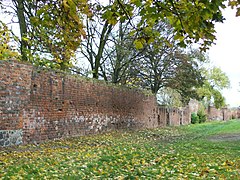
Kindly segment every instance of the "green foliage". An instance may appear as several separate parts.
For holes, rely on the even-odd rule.
[[[135,10],[139,13],[140,20],[136,28],[139,35],[139,39],[135,43],[139,49],[142,47],[142,37],[146,42],[151,38],[155,39],[156,35],[154,31],[149,31],[154,25],[156,23],[160,21],[167,20],[174,29],[174,38],[179,41],[179,45],[184,47],[188,44],[195,42],[199,42],[202,46],[202,50],[206,50],[213,42],[216,38],[214,33],[215,33],[214,27],[216,22],[223,22],[223,18],[221,10],[225,8],[225,5],[223,4],[224,0],[215,0],[214,3],[210,1],[187,1],[183,0],[161,1],[145,0],[141,1],[137,0],[133,0],[127,1],[122,0],[120,1],[116,1],[119,7],[118,13],[111,13],[115,15],[112,15],[108,18],[121,19],[130,19]]]
[[[7,27],[4,23],[0,21],[0,60],[19,59],[19,55],[17,51],[15,50],[13,45],[11,45],[13,39],[11,35],[11,33]]]
[[[202,86],[204,82],[204,78],[201,72],[201,67],[198,65],[204,63],[205,59],[201,57],[197,54],[201,52],[194,50],[189,51],[191,52],[182,53],[178,53],[174,54],[173,62],[174,61],[178,59],[182,60],[177,65],[173,78],[169,80],[168,87],[172,87],[171,88],[176,90],[181,96],[181,100],[184,105],[187,105],[190,99],[195,99],[199,100],[197,92],[197,89],[201,87]]]
[[[214,102],[215,107],[219,109],[220,108],[226,106],[225,98],[224,97],[221,92],[217,90],[213,90],[213,94]]]
[[[240,162],[239,153],[239,140],[225,140],[221,138],[225,134],[239,133],[240,125],[240,121],[229,121],[224,123],[220,122],[209,123],[171,128],[165,128],[150,130],[144,130],[132,132],[112,132],[106,134],[52,141],[38,145],[27,145],[16,147],[1,149],[0,154],[0,178],[3,179],[230,179],[239,179]],[[213,137],[219,138],[212,141]]]
[[[174,40],[173,36],[174,32],[168,22],[162,21],[164,22],[159,22],[152,28],[152,32],[156,30],[162,35],[154,39],[154,41],[149,44],[147,44],[143,41],[140,42],[140,39],[133,41],[140,44],[136,46],[142,46],[137,57],[137,61],[132,61],[130,68],[129,66],[130,71],[129,75],[131,79],[135,79],[136,85],[146,88],[151,89],[154,94],[157,94],[159,90],[163,89],[167,89],[167,92],[170,88],[171,98],[167,98],[173,102],[175,97],[181,102],[174,103],[174,106],[178,106],[181,104],[186,105],[190,98],[194,98],[197,96],[195,90],[198,86],[199,88],[202,84],[202,78],[198,64],[203,60],[193,51],[186,51],[177,45],[178,41]],[[173,103],[166,103],[166,101],[161,103],[167,104],[171,106]],[[171,92],[176,91],[173,93]]]
[[[220,108],[224,106],[225,106],[225,99],[222,94],[221,91],[222,90],[225,88],[229,88],[230,84],[229,78],[227,76],[220,68],[214,67],[210,69],[206,69],[202,70],[202,73],[205,79],[203,86],[197,89],[198,96],[203,98],[206,97],[209,105],[210,104],[213,98],[213,103],[216,108]]]
[[[207,121],[207,115],[204,108],[203,107],[198,110],[197,115],[199,118],[199,123],[203,123]]]
[[[4,13],[8,14],[9,19],[11,19],[10,15],[18,18],[20,32],[20,36],[19,40],[20,42],[21,60],[31,62],[36,65],[51,67],[58,69],[67,70],[71,67],[76,58],[75,56],[76,52],[80,45],[82,39],[86,37],[86,34],[84,30],[83,17],[92,15],[88,4],[88,0],[63,0],[59,1],[53,0],[42,0],[38,1],[26,0],[27,1],[19,0],[15,0],[11,2],[3,1],[2,3],[3,9],[5,9]]]
[[[199,123],[199,117],[196,113],[192,113],[191,116],[191,123],[194,124],[195,124]]]
[[[221,90],[224,88],[229,88],[230,84],[229,78],[227,77],[226,73],[224,73],[221,69],[217,67],[213,67],[212,69],[208,70],[205,72],[206,78],[207,79],[209,80],[210,85],[216,89]]]
[[[207,114],[205,110],[205,108],[203,104],[201,104],[199,109],[198,109],[197,113],[192,113],[191,116],[191,122],[192,124],[203,123],[207,121]]]
[[[72,63],[75,57],[75,53],[77,49],[80,45],[82,38],[86,36],[86,34],[84,30],[84,26],[82,20],[82,14],[90,15],[89,9],[86,0],[64,0],[62,1],[50,1],[51,3],[46,2],[42,2],[41,6],[36,6],[37,10],[35,15],[29,17],[32,28],[32,32],[28,35],[32,40],[28,42],[33,46],[34,46],[36,50],[49,52],[52,57],[55,64],[59,65],[59,69],[65,70],[72,66]],[[36,64],[39,61],[35,58],[33,59],[36,60]],[[57,65],[53,67],[58,67]]]

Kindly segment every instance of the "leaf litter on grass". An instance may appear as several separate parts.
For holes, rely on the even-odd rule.
[[[212,134],[217,134],[223,125],[222,123],[207,123],[204,125],[194,125],[178,127],[169,127],[150,130],[128,131],[125,132],[119,131],[102,134],[51,141],[37,145],[28,145],[1,149],[0,156],[0,179],[240,179],[240,145],[235,143],[218,141],[214,143],[207,138]],[[233,121],[228,124],[230,125],[237,122]],[[211,131],[212,128],[215,132]]]

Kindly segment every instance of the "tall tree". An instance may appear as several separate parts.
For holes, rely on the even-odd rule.
[[[225,106],[225,99],[220,91],[226,88],[229,88],[230,84],[230,82],[227,76],[220,68],[214,67],[210,69],[204,69],[202,72],[205,78],[205,80],[203,86],[197,89],[198,95],[198,96],[204,98],[204,96],[207,100],[208,104],[211,104],[212,99],[213,101],[213,103],[217,109],[218,108]]]
[[[83,57],[87,59],[91,66],[92,74],[93,78],[99,79],[99,72],[102,62],[103,57],[102,59],[104,49],[106,44],[109,39],[109,35],[112,30],[114,26],[113,24],[109,23],[109,21],[107,20],[102,20],[101,16],[102,17],[104,13],[104,8],[106,7],[102,5],[98,2],[95,2],[97,3],[91,5],[91,8],[93,12],[93,17],[89,18],[86,19],[86,39],[82,41],[80,51],[83,56]],[[105,78],[103,74],[104,79],[106,80],[106,76]]]
[[[109,39],[110,37],[110,42],[107,46],[104,52],[105,59],[105,63],[103,64],[101,69],[102,73],[107,75],[108,77],[108,81],[112,81],[111,82],[116,84],[117,83],[126,84],[127,80],[131,74],[131,70],[136,63],[141,59],[141,55],[143,51],[144,50],[137,50],[133,44],[135,39],[136,39],[136,36],[134,36],[130,35],[131,29],[131,24],[130,20],[125,22],[119,22],[117,28],[116,27],[114,31],[111,32]]]
[[[83,55],[89,62],[91,66],[93,78],[98,79],[100,75],[105,81],[109,81],[106,70],[103,68],[106,68],[105,61],[106,63],[106,58],[103,57],[107,48],[113,43],[110,35],[113,34],[114,28],[117,29],[115,32],[119,30],[118,25],[126,21],[127,19],[123,9],[122,9],[118,3],[118,0],[110,0],[109,3],[104,4],[96,1],[91,7],[94,15],[93,17],[86,19],[86,31],[87,35],[85,39],[82,44],[81,52]],[[127,6],[129,5],[124,0],[122,3]],[[118,16],[121,14],[121,17]]]
[[[202,86],[204,81],[204,77],[201,72],[201,66],[199,66],[202,60],[195,56],[195,51],[191,52],[185,53],[182,53],[176,56],[180,56],[181,62],[176,68],[174,76],[169,80],[168,87],[169,87],[177,91],[181,96],[181,100],[185,106],[187,104],[191,98],[194,99],[199,99],[198,95],[196,90]]]
[[[27,40],[27,35],[28,31],[27,30],[27,26],[25,14],[24,0],[13,0],[14,5],[16,9],[17,16],[19,21],[20,34],[21,38],[20,45],[20,49],[23,61],[27,61],[28,59],[27,55],[27,51],[26,51],[29,47]]]
[[[20,45],[22,60],[27,61],[31,61],[35,64],[39,64],[46,65],[46,62],[51,64],[58,68],[65,70],[70,66],[74,57],[76,51],[79,46],[82,39],[85,35],[85,31],[83,29],[83,24],[82,20],[84,15],[92,15],[88,7],[87,0],[47,0],[39,1],[25,0],[27,1],[19,0],[12,0],[13,4],[13,7],[18,18],[19,25],[21,38],[20,39]],[[41,61],[46,58],[49,61]]]
[[[149,88],[155,94],[157,94],[158,90],[162,88],[167,87],[173,88],[178,90],[180,94],[186,93],[186,89],[190,89],[194,86],[200,86],[201,82],[201,76],[198,69],[198,63],[202,60],[193,55],[193,53],[188,53],[186,52],[178,46],[178,41],[174,39],[174,32],[171,27],[167,22],[160,22],[153,28],[156,30],[162,35],[154,40],[149,45],[145,45],[141,57],[132,68],[133,70],[132,78],[136,77],[134,81],[144,88]],[[185,87],[185,92],[183,88],[182,89],[179,87]],[[187,84],[183,84],[186,80]],[[136,82],[137,78],[139,80]]]

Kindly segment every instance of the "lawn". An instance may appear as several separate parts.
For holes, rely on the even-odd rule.
[[[74,138],[62,140],[52,141],[38,145],[28,145],[1,149],[0,154],[0,179],[175,179],[240,179],[240,120],[233,120],[226,122],[215,122],[202,124],[177,127],[170,127],[151,130],[147,130],[120,132],[114,132],[98,135]]]

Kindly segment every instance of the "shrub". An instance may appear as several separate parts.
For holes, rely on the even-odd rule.
[[[197,113],[197,115],[199,119],[199,123],[203,123],[206,122],[207,118],[207,115],[204,109],[205,108],[200,108]]]
[[[191,116],[191,123],[194,124],[199,123],[199,117],[196,113],[192,113]]]

